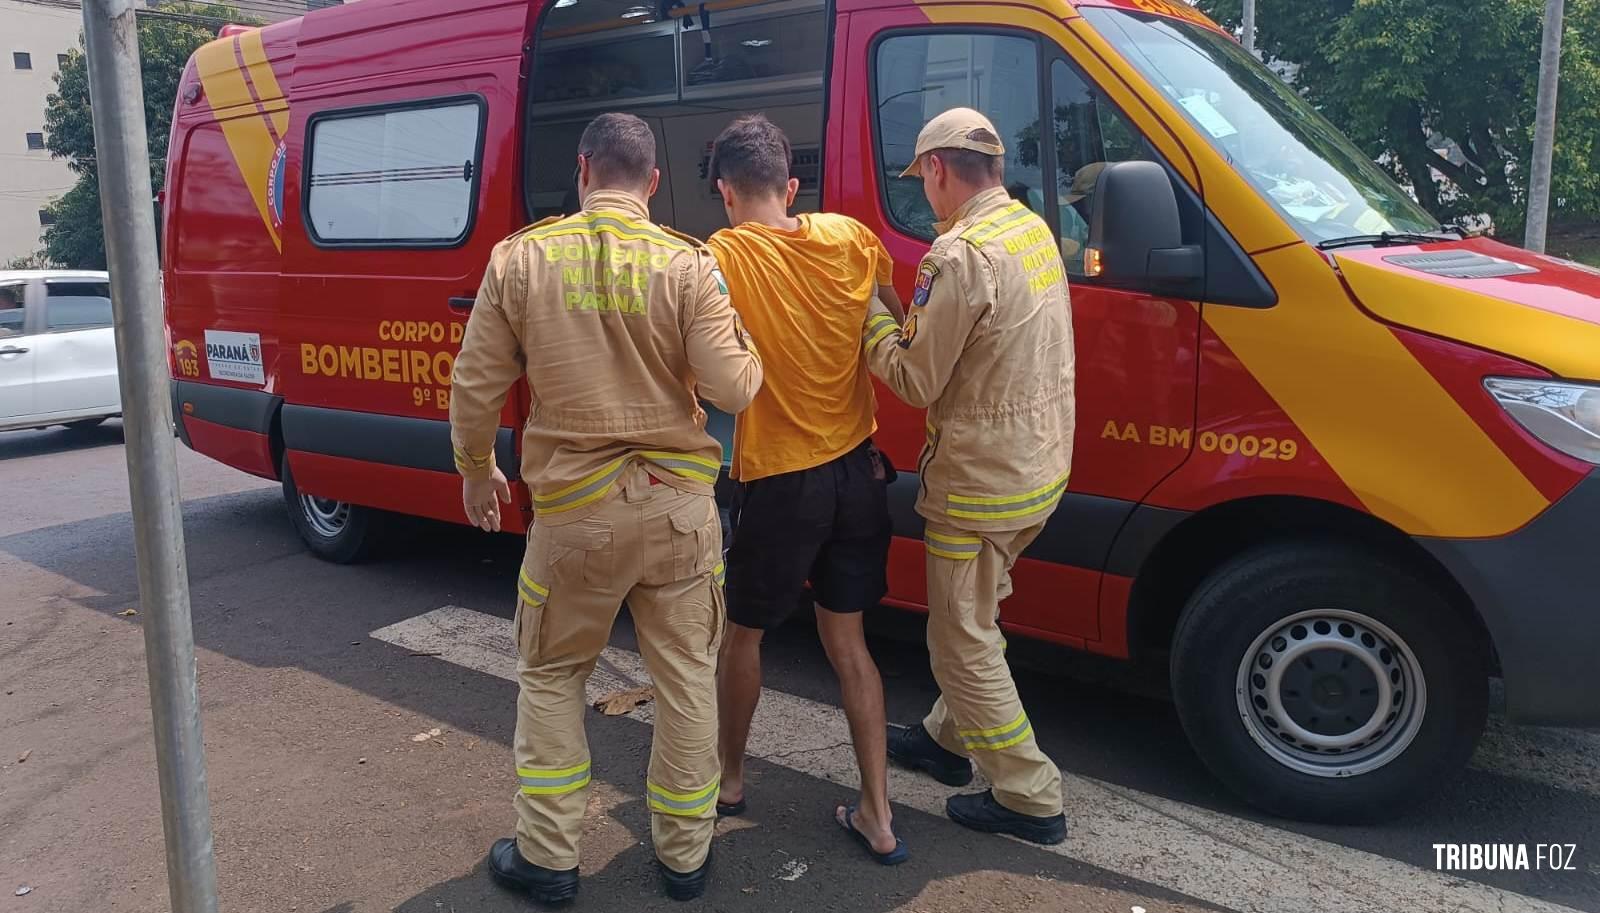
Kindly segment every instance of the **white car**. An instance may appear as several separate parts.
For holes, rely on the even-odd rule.
[[[108,276],[104,271],[46,271],[0,271],[0,431],[61,425],[85,428],[122,413]]]

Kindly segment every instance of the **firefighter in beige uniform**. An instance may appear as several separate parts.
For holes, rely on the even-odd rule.
[[[697,395],[731,414],[747,406],[762,383],[761,366],[735,316],[714,258],[697,242],[649,223],[646,199],[656,188],[655,143],[646,124],[628,115],[602,115],[580,140],[581,213],[529,227],[496,246],[471,315],[453,377],[451,431],[469,519],[484,529],[498,529],[500,502],[510,500],[504,477],[494,463],[494,444],[507,391],[525,373],[533,398],[522,440],[521,478],[531,487],[535,519],[519,576],[516,618],[520,689],[514,751],[520,786],[516,838],[496,842],[489,864],[496,879],[548,903],[570,899],[578,891],[578,846],[592,766],[584,732],[585,683],[606,643],[621,601],[627,600],[658,702],[646,791],[654,841],[669,896],[689,900],[703,890],[717,797],[715,670],[724,620],[720,523],[712,492],[721,466],[720,445],[707,433]]]
[[[920,173],[942,233],[920,265],[911,307],[902,326],[879,304],[864,327],[870,369],[910,405],[927,408],[927,439],[918,465],[922,484],[916,508],[924,518],[931,664],[942,695],[921,725],[891,729],[888,753],[898,762],[930,773],[947,785],[964,786],[972,780],[971,757],[993,785],[991,792],[951,797],[946,811],[958,824],[1044,843],[1058,843],[1066,837],[1059,770],[1040,750],[1010,674],[998,625],[999,602],[1010,593],[1009,571],[1017,557],[1040,533],[1067,486],[1074,430],[1074,350],[1065,272],[1053,233],[1042,220],[1002,189],[1004,146],[987,119],[971,109],[954,109],[932,120],[919,135],[909,175]]]

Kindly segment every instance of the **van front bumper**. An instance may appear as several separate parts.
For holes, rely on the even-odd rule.
[[[1594,472],[1522,530],[1495,539],[1459,540],[1418,538],[1418,542],[1440,560],[1465,590],[1484,620],[1498,656],[1505,687],[1508,716],[1517,722],[1560,725],[1600,725],[1600,471]]]

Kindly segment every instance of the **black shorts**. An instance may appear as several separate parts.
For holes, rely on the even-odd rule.
[[[810,581],[816,604],[838,614],[860,612],[879,604],[887,593],[886,564],[891,536],[885,482],[876,477],[871,446],[869,442],[821,466],[738,484],[733,500],[731,544],[726,558],[728,619],[741,626],[765,630],[778,626],[799,606],[805,583]]]

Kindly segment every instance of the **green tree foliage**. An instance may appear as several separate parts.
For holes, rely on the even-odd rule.
[[[1295,64],[1294,85],[1371,156],[1385,161],[1397,178],[1415,187],[1420,202],[1442,220],[1488,212],[1502,237],[1521,238],[1533,131],[1543,0],[1258,0],[1257,46],[1266,59]],[[1589,219],[1600,213],[1600,0],[1567,0],[1551,207],[1557,220]],[[1241,0],[1197,0],[1198,7],[1223,25],[1238,28]],[[1427,177],[1429,167],[1447,177],[1460,192],[1443,192]],[[1449,144],[1429,141],[1441,137],[1459,147],[1458,155],[1440,154]]]
[[[67,267],[104,269],[105,259],[86,59],[81,47],[70,54],[56,76],[57,90],[48,97],[45,115],[46,146],[56,157],[63,158],[78,176],[75,186],[47,206],[55,221],[43,231],[43,258]],[[159,191],[163,183],[172,113],[178,84],[188,59],[198,47],[214,39],[220,24],[241,21],[237,14],[226,7],[188,3],[158,5],[138,20],[142,78],[153,188]]]

